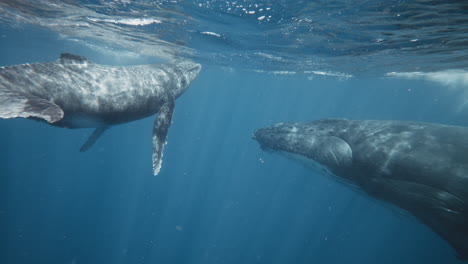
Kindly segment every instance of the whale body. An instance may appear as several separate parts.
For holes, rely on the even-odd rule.
[[[295,155],[312,163],[319,169],[323,169],[342,180],[358,187],[371,196],[405,209],[447,241],[456,251],[459,258],[466,260],[468,256],[468,128],[462,127],[427,123],[394,121],[328,119],[305,123],[281,123],[259,129],[253,135],[264,150],[277,151]]]
[[[55,126],[67,128],[96,128],[80,151],[85,151],[91,147],[107,128],[113,125],[129,122],[150,116],[158,113],[153,128],[153,174],[157,175],[161,166],[163,149],[171,122],[175,99],[183,94],[201,70],[201,65],[190,61],[181,61],[165,64],[129,66],[113,66],[96,64],[81,56],[68,53],[62,53],[58,61],[28,64],[4,67],[0,67],[0,118],[28,118],[44,121]]]

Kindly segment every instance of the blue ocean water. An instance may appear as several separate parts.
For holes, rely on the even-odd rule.
[[[313,120],[332,117],[358,119],[409,120],[467,126],[465,104],[468,99],[466,78],[445,70],[466,70],[465,47],[444,42],[449,49],[424,55],[412,53],[408,46],[396,45],[373,53],[359,54],[354,48],[352,53],[329,55],[339,43],[344,51],[348,42],[336,43],[306,54],[311,56],[296,64],[290,62],[301,57],[300,50],[274,50],[274,42],[262,49],[262,42],[245,47],[246,41],[259,32],[268,32],[275,39],[275,28],[256,23],[267,20],[232,14],[218,1],[183,3],[161,1],[156,7],[145,2],[117,1],[51,2],[50,9],[60,5],[87,6],[87,13],[76,16],[30,8],[20,0],[0,4],[3,12],[0,45],[0,65],[53,61],[64,51],[85,56],[96,63],[119,65],[153,63],[161,60],[154,48],[165,50],[181,43],[188,49],[182,55],[203,62],[203,70],[185,94],[177,100],[161,172],[158,176],[151,176],[151,137],[153,117],[113,127],[85,154],[78,150],[93,130],[56,128],[43,123],[24,119],[0,120],[0,263],[90,264],[95,263],[279,263],[460,263],[451,247],[441,238],[406,212],[376,200],[325,175],[319,174],[297,162],[276,154],[262,151],[251,137],[256,129],[276,122]],[[160,18],[167,33],[158,35],[160,43],[153,38],[159,22],[142,26],[116,23],[89,29],[98,35],[110,28],[117,33],[138,31],[126,44],[116,47],[120,39],[110,35],[95,39],[90,35],[83,35],[77,22],[101,14],[100,21],[121,21],[129,11],[134,19],[140,13]],[[284,1],[260,1],[256,5],[269,6],[287,20],[301,10]],[[417,79],[393,78],[385,72],[445,72],[444,79],[427,77]],[[73,23],[77,33],[69,28],[54,28],[66,18]],[[188,7],[208,4],[224,7],[190,11]],[[132,49],[128,45],[145,42],[145,29],[152,44]],[[319,56],[325,63],[329,57],[333,64],[312,63]],[[416,12],[423,1],[415,1],[410,12]],[[466,41],[466,37],[450,31],[459,42]],[[34,13],[35,21],[27,21],[21,16]],[[297,44],[283,38],[284,46]],[[295,24],[280,25],[279,32]],[[423,47],[437,49],[437,42]],[[407,37],[410,41],[418,38],[419,33]],[[339,28],[342,35],[347,27],[344,23]],[[231,36],[221,32],[231,27]],[[421,59],[413,60],[405,52]],[[193,20],[185,21],[190,14]],[[327,32],[324,36],[338,34]]]

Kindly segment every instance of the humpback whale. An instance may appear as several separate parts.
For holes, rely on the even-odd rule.
[[[178,61],[166,64],[127,66],[113,66],[96,64],[81,56],[68,53],[62,53],[57,61],[42,63],[25,64],[0,68],[0,118],[26,118],[40,120],[55,126],[67,128],[96,128],[80,150],[87,151],[110,126],[136,120],[150,116],[157,113],[153,128],[153,174],[157,175],[161,168],[163,149],[171,122],[175,99],[183,94],[201,70],[201,65],[190,61]]]
[[[301,123],[280,123],[257,130],[253,136],[263,150],[291,154],[311,163],[317,169],[321,169],[346,182],[358,187],[370,196],[397,206],[407,211],[428,226],[452,246],[460,259],[468,259],[468,128],[455,126],[427,123],[396,121],[327,119],[313,122]]]

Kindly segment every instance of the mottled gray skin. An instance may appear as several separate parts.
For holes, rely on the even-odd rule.
[[[325,167],[336,176],[359,187],[371,196],[398,206],[408,211],[431,228],[448,242],[457,252],[459,258],[467,260],[468,254],[468,128],[426,123],[396,121],[356,120],[346,120],[330,119],[307,123],[282,123],[257,130],[253,136],[263,149],[293,153],[314,161]]]
[[[43,120],[55,126],[70,128],[80,128],[93,127],[97,128],[82,150],[88,149],[109,126],[128,122],[143,118],[158,113],[153,134],[153,160],[154,174],[158,174],[161,163],[162,151],[170,124],[174,105],[174,100],[186,90],[193,79],[197,76],[201,69],[201,65],[190,61],[183,61],[166,64],[131,66],[125,67],[101,65],[93,63],[81,56],[65,53],[56,62],[27,64],[0,68],[0,118],[14,118],[19,117]]]

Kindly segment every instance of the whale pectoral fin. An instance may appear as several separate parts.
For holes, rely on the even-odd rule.
[[[153,126],[153,174],[156,175],[159,173],[162,163],[162,159],[164,146],[166,142],[167,135],[169,127],[171,124],[172,116],[175,103],[173,99],[169,100],[163,104],[159,111]]]
[[[309,145],[304,146],[308,149],[307,156],[330,168],[347,168],[352,165],[353,159],[353,153],[351,148],[349,144],[341,138],[333,136],[318,136],[315,141]]]
[[[90,149],[95,143],[98,139],[109,127],[97,127],[93,132],[88,138],[86,142],[84,143],[80,149],[80,152],[84,152]]]
[[[15,118],[20,117],[25,118],[34,117],[43,119],[48,122],[51,123],[57,122],[63,118],[64,114],[63,110],[57,105],[47,100],[32,95],[4,89],[0,89],[0,118]]]

